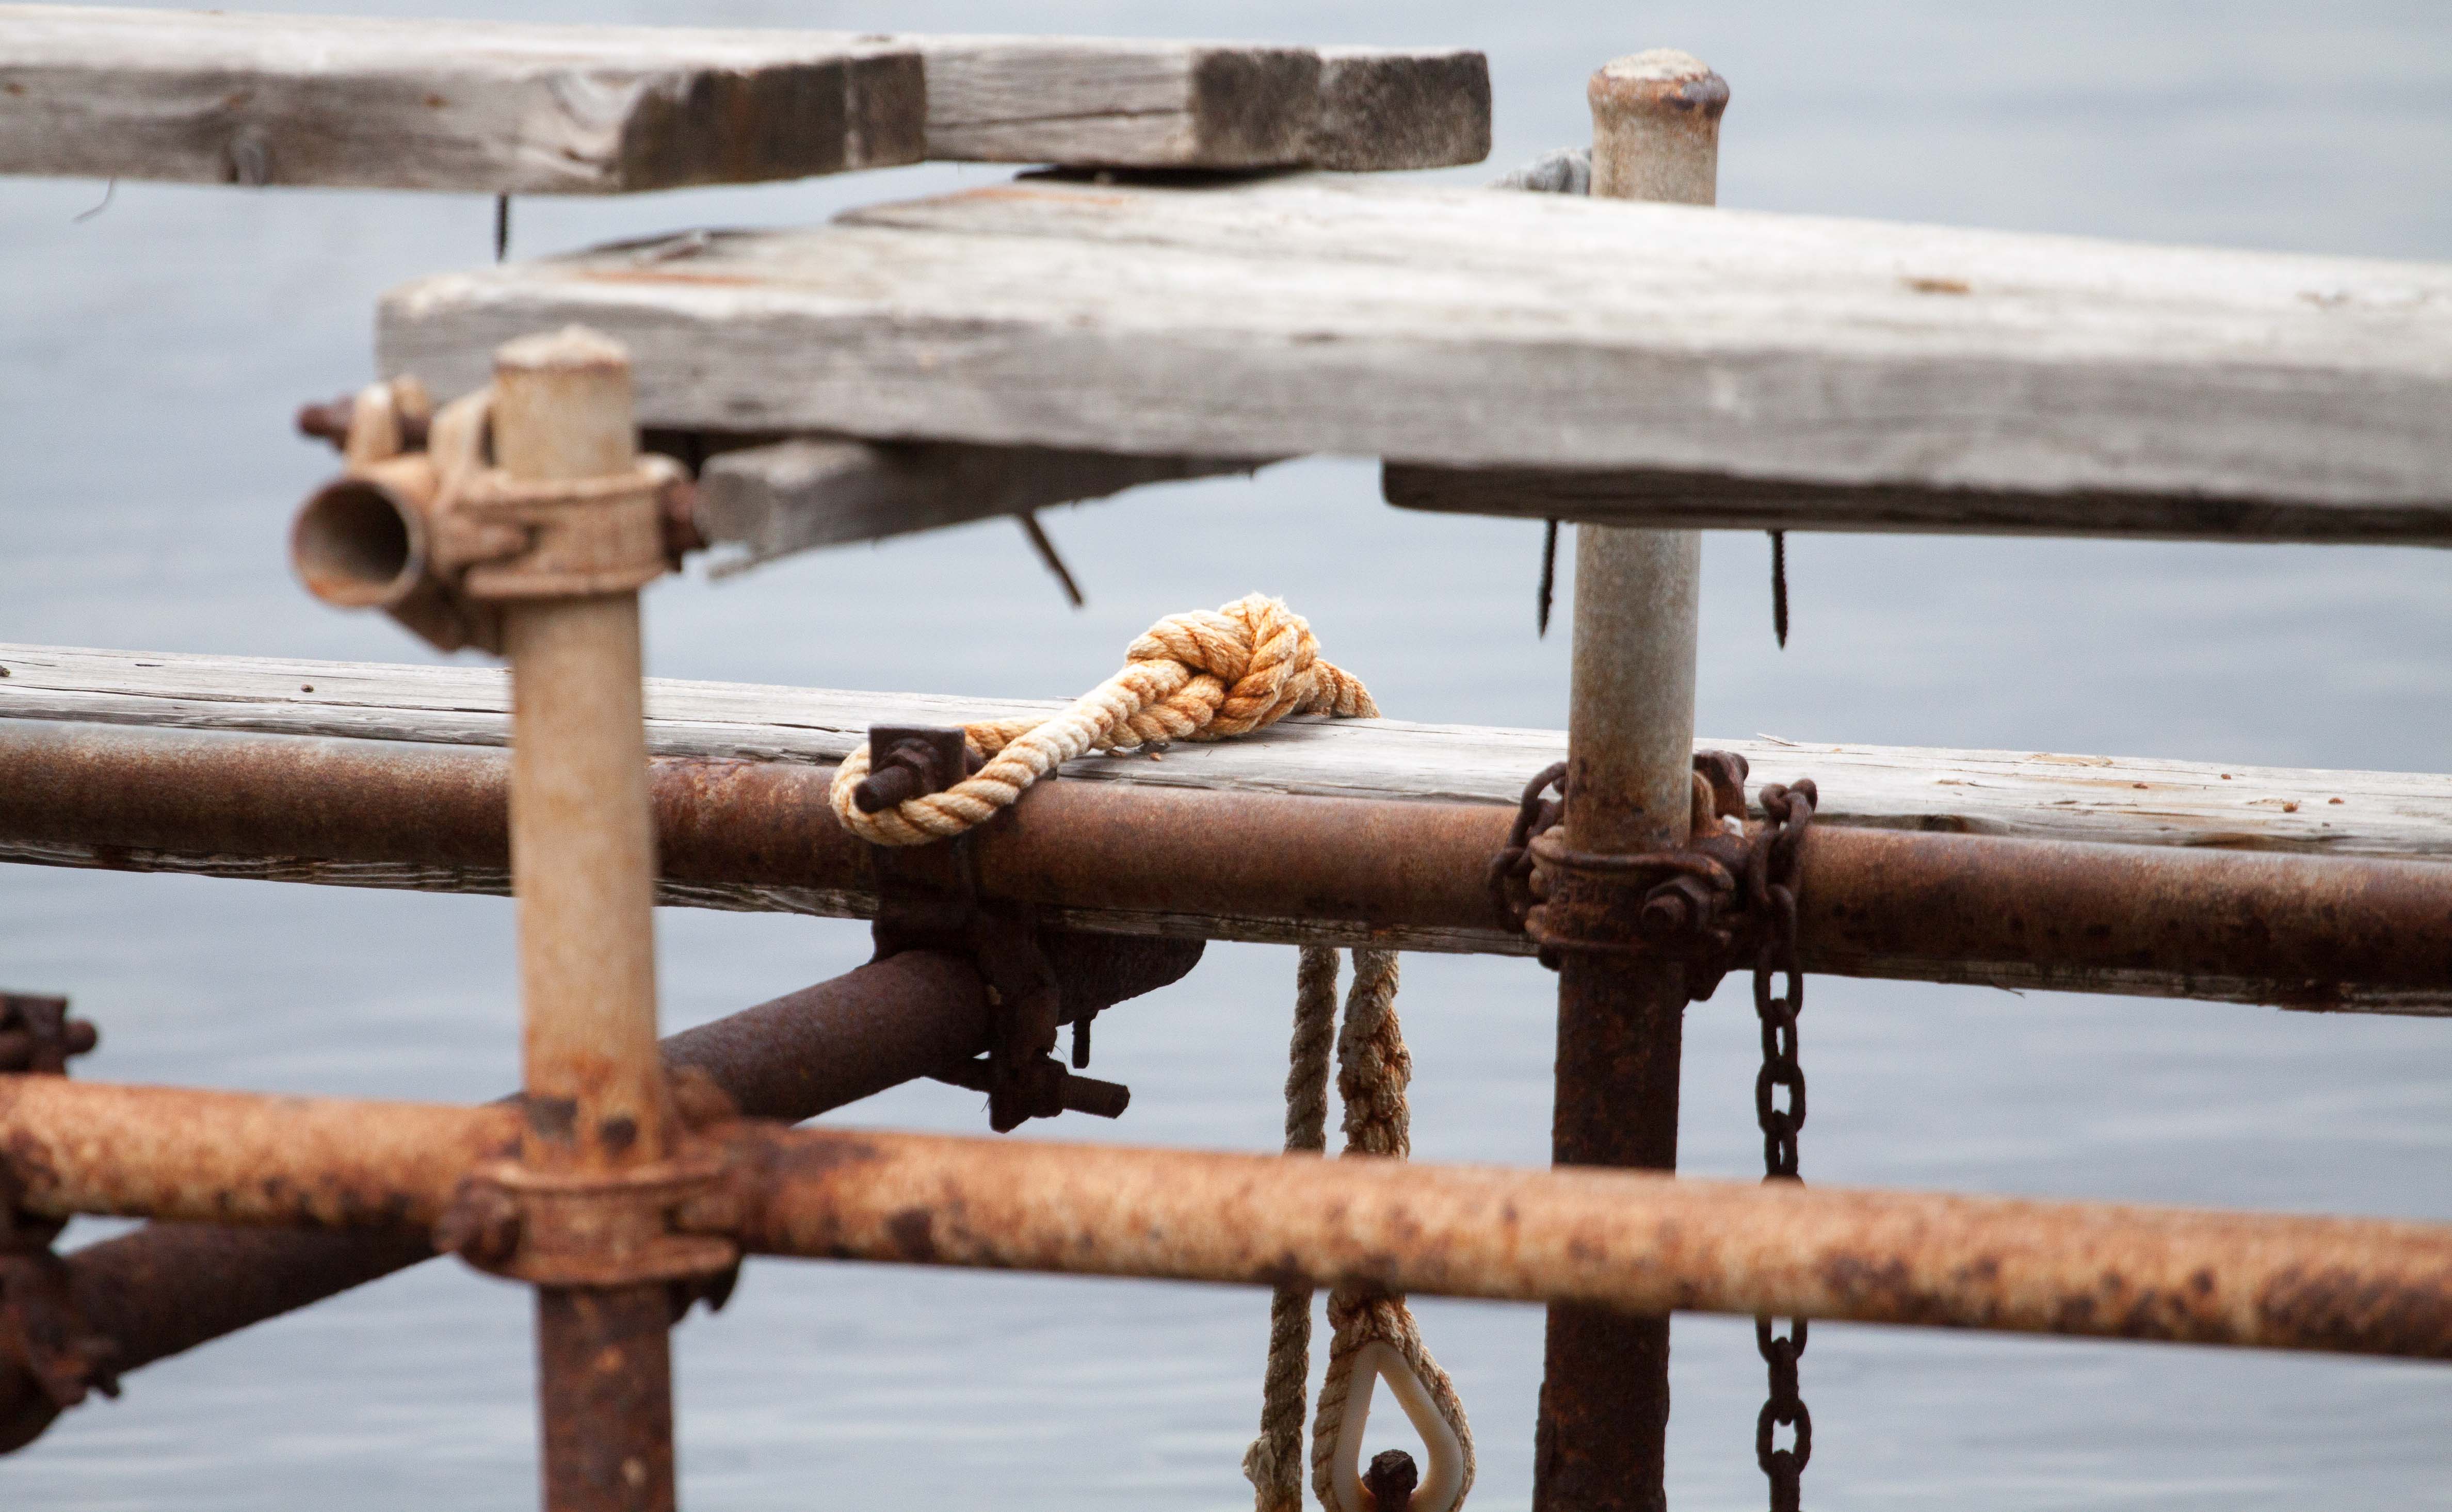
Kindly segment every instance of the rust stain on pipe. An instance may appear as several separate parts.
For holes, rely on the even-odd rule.
[[[1864,975],[1928,975],[1944,964],[2030,963],[2071,970],[2129,969],[2267,983],[2269,999],[2302,1007],[2334,1006],[2349,987],[2452,989],[2452,867],[2438,863],[2020,839],[1817,825],[1804,851],[1800,948],[1808,971]],[[1513,815],[1499,806],[1282,796],[1082,781],[1041,784],[979,838],[982,876],[991,893],[1076,909],[1078,924],[1106,910],[1231,919],[1303,917],[1372,930],[1439,929],[1502,942],[1480,878]],[[505,865],[507,760],[501,751],[402,742],[220,735],[0,721],[0,840],[222,855],[398,862],[479,870]],[[828,890],[857,898],[872,888],[864,849],[835,824],[822,800],[833,768],[794,763],[662,758],[649,763],[662,875],[676,883]]]
[[[700,1216],[761,1253],[1279,1286],[1363,1283],[1433,1295],[1575,1303],[1640,1314],[1691,1310],[2452,1359],[2452,1225],[1734,1184],[1592,1168],[1516,1170],[808,1129],[742,1122],[719,1137],[734,1175],[727,1198]],[[0,1143],[38,1215],[101,1212],[313,1226],[420,1224],[439,1213],[467,1167],[508,1148],[518,1127],[512,1111],[10,1079],[0,1080]]]
[[[744,1115],[791,1124],[980,1053],[988,1041],[982,982],[971,964],[938,952],[909,952],[663,1040],[666,1070],[702,1070]],[[69,1283],[81,1318],[116,1345],[116,1366],[125,1373],[432,1258],[434,1250],[424,1228],[319,1232],[160,1222],[68,1255]],[[1044,943],[1070,1010],[1109,1007],[1178,980],[1200,958],[1200,943],[1054,933]],[[58,1412],[32,1377],[0,1357],[0,1454],[39,1437]]]
[[[522,1120],[512,1105],[469,1108],[74,1082],[55,1077],[0,1076],[0,1156],[23,1186],[22,1207],[39,1215],[110,1214],[215,1223],[293,1225],[319,1227],[430,1227],[471,1165],[515,1152]]]
[[[883,1133],[806,1130],[758,1142],[748,1248],[806,1256],[1277,1286],[1366,1283],[1407,1292],[1522,1301],[1568,1301],[1640,1315],[1681,1309],[2452,1360],[2452,1226],[1722,1183],[1606,1169],[1507,1170],[1403,1163],[1057,1146]]]

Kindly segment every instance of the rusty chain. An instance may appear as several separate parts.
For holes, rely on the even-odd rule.
[[[1747,888],[1750,909],[1762,922],[1753,965],[1753,999],[1760,1023],[1763,1058],[1755,1088],[1756,1111],[1764,1138],[1765,1182],[1800,1182],[1798,1137],[1807,1116],[1806,1080],[1798,1060],[1797,1018],[1805,998],[1797,952],[1797,863],[1801,843],[1813,816],[1818,795],[1810,779],[1790,786],[1767,785],[1759,795],[1770,826],[1748,856]],[[1755,1319],[1756,1343],[1769,1373],[1769,1396],[1757,1418],[1757,1462],[1770,1481],[1771,1512],[1796,1512],[1801,1505],[1801,1477],[1811,1453],[1811,1418],[1798,1392],[1798,1364],[1807,1346],[1808,1320],[1788,1319],[1786,1332],[1775,1331],[1772,1317]],[[1774,1447],[1776,1428],[1793,1426],[1793,1447]]]

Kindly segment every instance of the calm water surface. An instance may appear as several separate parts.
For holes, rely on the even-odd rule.
[[[1118,4],[525,4],[528,17],[1473,44],[1492,54],[1501,167],[1581,136],[1588,69],[1643,45],[1689,47],[1731,79],[1722,200],[1756,207],[2390,257],[2452,258],[2452,12],[2432,4],[1666,5],[1255,4],[1164,12]],[[103,214],[99,184],[15,181],[0,188],[1,640],[401,660],[420,653],[383,623],[320,611],[286,577],[281,529],[328,459],[286,434],[289,406],[365,380],[373,297],[405,278],[485,258],[491,207],[481,199],[122,186]],[[2432,770],[2452,765],[2452,634],[2443,559],[2429,552],[1832,538],[1793,540],[1796,641],[1771,647],[1758,536],[1709,540],[1701,725],[1707,733]],[[1564,721],[1565,647],[1531,631],[1536,526],[1394,515],[1366,464],[1326,460],[1051,516],[1093,606],[1069,614],[1004,522],[652,590],[649,658],[660,674],[838,686],[1058,697],[1093,682],[1152,618],[1262,588],[1290,598],[1396,717],[1556,727]],[[1247,1507],[1237,1462],[1255,1422],[1267,1303],[1250,1291],[842,1267],[754,1267],[730,1310],[679,1333],[684,1494],[697,1506]],[[2452,1025],[1829,980],[1813,983],[1804,1045],[1814,1095],[1804,1165],[1816,1181],[2452,1219]],[[1817,1507],[2301,1507],[2452,1503],[2452,1375],[2410,1366],[2177,1348],[1999,1340],[1832,1325],[1815,1330],[1805,1379],[1818,1431],[1808,1490]],[[517,1080],[509,909],[501,902],[0,868],[0,978],[71,994],[109,1032],[90,1075],[247,1088],[479,1099]],[[533,1494],[528,1307],[517,1289],[436,1264],[137,1375],[122,1402],[81,1410],[0,1470],[0,1507],[518,1506]],[[1195,978],[1102,1024],[1101,1070],[1137,1090],[1128,1119],[1065,1136],[1273,1149],[1294,962],[1290,951],[1216,946]],[[1410,957],[1404,1001],[1422,1157],[1532,1164],[1546,1156],[1551,982],[1524,962]],[[864,932],[851,924],[672,912],[659,919],[669,1022],[700,1021],[858,964]],[[847,205],[995,180],[1000,170],[934,167],[785,187],[519,206],[518,253],[685,226],[808,223]],[[1762,1375],[1743,1322],[1693,1319],[1677,1325],[1671,1494],[1681,1507],[1761,1505],[1750,1438]],[[1420,1313],[1474,1416],[1485,1507],[1525,1502],[1541,1336],[1537,1310],[1427,1302]],[[1684,1164],[1695,1173],[1750,1175],[1753,1028],[1739,989],[1690,1015]],[[843,1111],[842,1121],[968,1131],[983,1123],[973,1096],[928,1085]],[[873,638],[880,615],[924,599],[934,635]]]

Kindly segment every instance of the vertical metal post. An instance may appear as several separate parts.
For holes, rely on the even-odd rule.
[[[1567,824],[1570,845],[1582,852],[1631,854],[1684,842],[1690,833],[1700,534],[1578,525]],[[1674,1169],[1685,983],[1676,965],[1589,952],[1568,952],[1561,961],[1553,1136],[1555,1164]],[[1664,1508],[1664,1443],[1669,1412],[1669,1322],[1561,1304],[1550,1309],[1537,1435],[1533,1504],[1538,1512],[1611,1512]],[[1657,49],[1615,61],[1594,74],[1589,88],[1593,125],[1592,194],[1708,205],[1715,200],[1717,126],[1729,94],[1724,81],[1690,54]]]
[[[652,924],[653,850],[644,742],[638,592],[634,591],[506,601],[504,631],[513,674],[511,848],[524,1013],[525,1163],[560,1174],[605,1172],[667,1155],[676,1125],[658,1058]],[[658,1283],[602,1287],[540,1287],[537,1311],[544,1504],[549,1512],[664,1512],[675,1506],[667,1286]],[[612,476],[635,465],[630,366],[621,347],[577,329],[511,343],[498,351],[493,425],[496,461],[512,478],[542,482]]]

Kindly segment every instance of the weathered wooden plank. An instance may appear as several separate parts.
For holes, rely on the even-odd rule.
[[[935,158],[1145,167],[1250,168],[1319,164],[1355,169],[1421,167],[1477,161],[1488,152],[1490,108],[1486,61],[1464,50],[1332,49],[1126,39],[882,35],[780,30],[546,26],[0,5],[0,172],[511,193],[606,193],[786,178]]]
[[[1487,62],[1481,53],[1458,49],[1325,49],[1113,38],[912,36],[928,63],[930,156],[944,159],[1145,168],[1251,168],[1309,166],[1359,170],[1432,167],[1478,162],[1489,153],[1491,108]]]
[[[926,145],[925,67],[916,48],[846,33],[610,27],[564,27],[13,5],[0,7],[0,172],[261,185],[297,185],[513,193],[609,193],[788,178],[919,161]]]
[[[1681,472],[1835,486],[2249,501],[2314,509],[2397,511],[2392,540],[2452,538],[2452,270],[2437,265],[2130,245],[2060,238],[1315,177],[1199,189],[1041,179],[856,212],[821,230],[713,236],[424,280],[386,298],[380,320],[380,365],[453,390],[480,380],[490,348],[522,332],[583,320],[630,344],[649,422],[686,427],[827,432],[1173,456],[1357,454],[1442,466]]]
[[[2130,844],[2174,845],[2452,861],[2452,776],[2268,768],[2142,757],[1899,748],[1761,738],[1699,740],[1747,756],[1756,784],[1813,776],[1822,789],[1821,823]],[[168,727],[501,745],[508,741],[506,673],[493,667],[386,665],[0,645],[0,717],[81,720]],[[1088,757],[1066,767],[1067,779],[1424,801],[1513,803],[1528,777],[1565,755],[1561,732],[1387,720],[1288,722],[1237,741],[1178,745],[1162,756]],[[658,678],[647,684],[648,747],[657,755],[833,762],[861,742],[871,722],[939,724],[1054,710],[1056,702],[817,690]],[[1085,687],[1111,668],[1083,669]]]
[[[840,439],[797,439],[720,454],[701,471],[695,522],[712,546],[740,548],[718,564],[718,572],[736,570],[799,551],[931,529],[1047,506],[1106,497],[1139,484],[1253,470],[1258,463],[1206,459],[1137,457],[1024,447],[984,447],[947,443],[880,443]]]
[[[1463,49],[1420,50],[1345,47],[1320,49],[1319,108],[1308,163],[1332,170],[1378,170],[1459,166],[1484,161],[1491,149],[1491,90],[1487,61],[1481,52]]]

